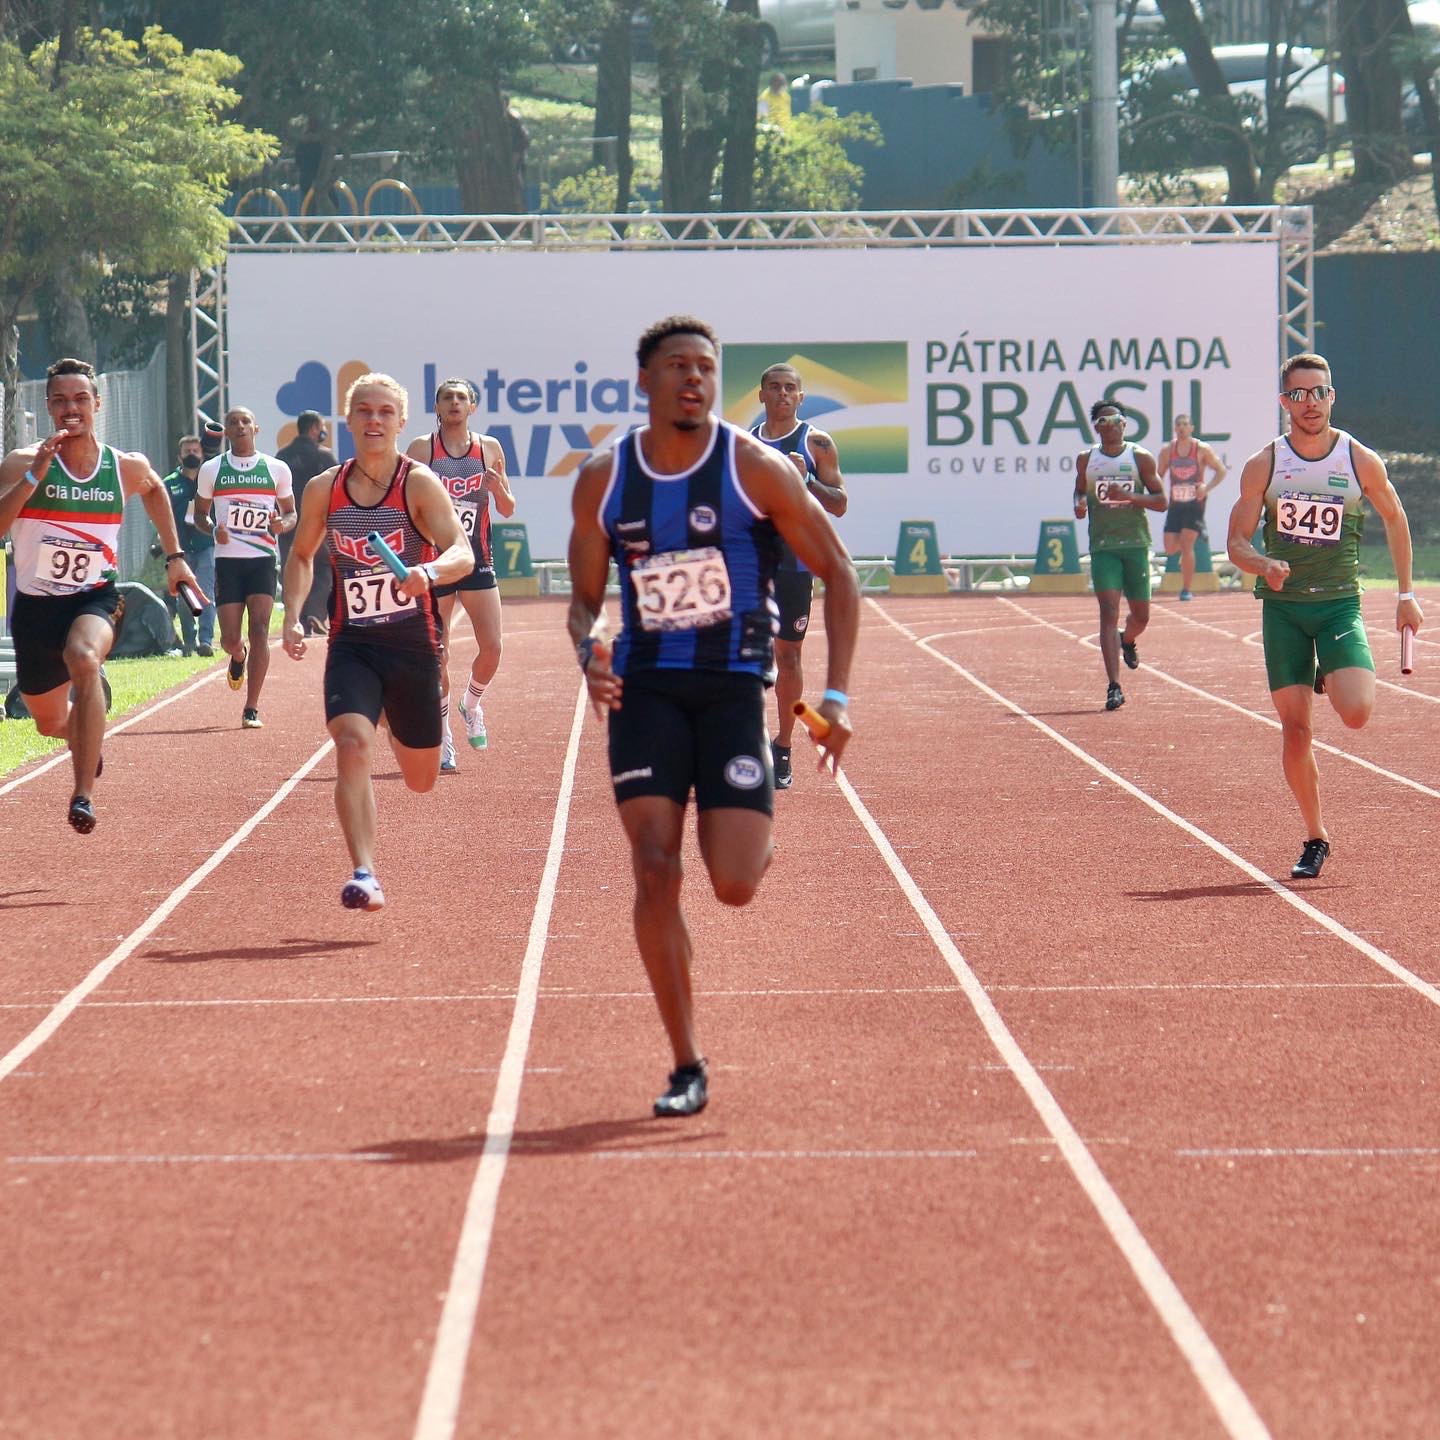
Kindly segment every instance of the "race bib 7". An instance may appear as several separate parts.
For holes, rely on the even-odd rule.
[[[728,621],[732,615],[732,586],[722,551],[715,546],[654,554],[636,562],[631,572],[640,624],[647,631],[670,631],[702,628]]]

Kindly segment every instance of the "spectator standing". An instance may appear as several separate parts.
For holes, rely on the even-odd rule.
[[[169,499],[181,548],[204,596],[213,597],[215,592],[214,541],[194,526],[194,507],[200,466],[203,462],[203,449],[200,437],[192,434],[181,437],[177,451],[177,467],[162,479]],[[175,595],[167,593],[164,599],[172,615],[179,618],[184,655],[195,653],[208,658],[212,655],[217,611],[212,597],[197,618]]]
[[[328,432],[324,418],[315,410],[305,410],[297,417],[297,437],[278,452],[277,457],[290,467],[297,513],[301,503],[305,486],[313,477],[337,466],[339,462],[335,454],[325,446]],[[330,566],[316,566],[312,586],[302,605],[301,620],[307,634],[327,634],[331,577]],[[280,535],[280,561],[282,573],[289,556],[294,534],[291,530]]]

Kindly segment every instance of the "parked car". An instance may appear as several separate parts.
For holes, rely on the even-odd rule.
[[[784,58],[818,55],[833,55],[835,46],[835,18],[836,0],[758,0],[762,45],[762,68],[773,68]],[[635,58],[652,59],[654,55],[650,16],[642,10],[635,15],[631,25]],[[717,7],[723,5],[723,0],[715,0]]]
[[[1285,71],[1286,94],[1283,127],[1285,154],[1295,163],[1309,163],[1325,153],[1327,130],[1327,97],[1333,97],[1333,118],[1337,130],[1345,123],[1344,78],[1332,73],[1312,48],[1296,46],[1287,52],[1282,48],[1277,51],[1278,62]],[[1252,96],[1260,105],[1264,104],[1268,47],[1263,43],[1214,47],[1213,54],[1232,93]],[[1178,55],[1161,62],[1149,72],[1151,79],[1181,95],[1198,95],[1187,60]]]

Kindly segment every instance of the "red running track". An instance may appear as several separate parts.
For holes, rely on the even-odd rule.
[[[505,662],[486,702],[493,747],[419,798],[387,766],[378,786],[386,911],[365,917],[338,908],[345,866],[320,715],[319,660],[273,662],[260,733],[238,729],[238,701],[215,678],[110,738],[93,837],[65,827],[66,767],[0,790],[7,837],[0,995],[0,1435],[33,1437],[870,1436],[1428,1436],[1440,1422],[1437,1054],[1440,954],[1433,928],[1440,647],[1422,642],[1418,672],[1399,686],[1384,594],[1365,601],[1384,684],[1372,726],[1348,733],[1321,707],[1322,772],[1335,851],[1318,883],[1284,881],[1303,836],[1280,772],[1251,599],[1227,595],[1157,605],[1123,711],[1106,715],[1091,598],[882,599],[867,605],[852,702],[859,732],[842,786],[802,769],[778,804],[776,861],[754,906],[727,912],[707,895],[697,853],[687,856],[700,1023],[713,1066],[712,1106],[692,1123],[647,1118],[669,1060],[629,931],[629,865],[608,793],[601,725],[583,714],[558,604],[509,604]]]

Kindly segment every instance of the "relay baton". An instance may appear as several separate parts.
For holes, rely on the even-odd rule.
[[[366,537],[371,548],[398,579],[403,581],[408,575],[409,569],[377,531],[373,531]]]
[[[209,602],[199,590],[188,581],[181,581],[177,588],[177,593],[192,615],[198,617]]]
[[[1400,635],[1400,673],[1404,676],[1410,675],[1414,668],[1414,651],[1415,631],[1412,626],[1406,625],[1401,628]]]
[[[793,703],[793,713],[804,725],[815,743],[821,743],[830,735],[831,724],[825,717],[803,700]]]

